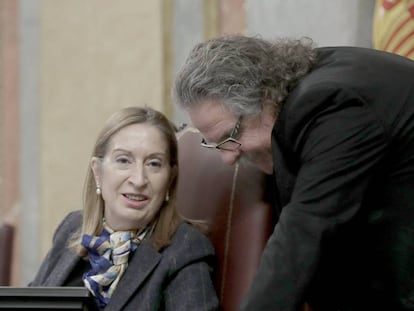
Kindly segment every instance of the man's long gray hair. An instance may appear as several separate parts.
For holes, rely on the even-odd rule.
[[[276,106],[276,112],[296,83],[312,68],[316,58],[316,51],[313,47],[312,39],[280,39],[273,41],[269,41],[256,37],[250,37],[238,35],[233,35],[212,39],[196,45],[190,53],[186,61],[176,77],[172,92],[173,101],[184,109],[188,109],[204,100],[210,99],[219,101],[228,109],[237,115],[256,115],[260,113],[264,100],[271,100]]]

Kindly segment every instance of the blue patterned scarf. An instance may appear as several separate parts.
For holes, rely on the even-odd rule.
[[[88,256],[92,269],[83,275],[83,281],[85,285],[94,296],[99,307],[103,308],[108,304],[110,299],[120,280],[128,266],[129,255],[136,249],[138,244],[144,237],[147,231],[146,230],[138,236],[135,231],[114,231],[104,222],[104,228],[100,236],[83,235],[81,243],[88,251]]]

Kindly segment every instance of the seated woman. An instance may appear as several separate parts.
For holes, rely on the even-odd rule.
[[[187,310],[218,310],[218,301],[211,277],[214,250],[207,237],[188,221],[184,220],[176,211],[175,205],[178,165],[177,143],[173,127],[162,113],[149,108],[129,107],[120,110],[108,119],[96,140],[85,182],[83,211],[71,212],[58,227],[54,235],[53,245],[30,286],[85,286],[94,296],[99,308],[114,310]]]

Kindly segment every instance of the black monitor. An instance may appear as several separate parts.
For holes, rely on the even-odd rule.
[[[18,311],[55,310],[98,311],[98,309],[92,296],[86,288],[82,287],[18,287],[0,286],[0,310]]]

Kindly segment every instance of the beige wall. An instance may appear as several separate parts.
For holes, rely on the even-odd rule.
[[[97,133],[103,122],[111,113],[121,107],[146,104],[161,110],[165,110],[163,83],[163,23],[161,19],[163,0],[149,1],[125,0],[119,1],[87,0],[44,0],[39,2],[39,36],[40,40],[39,81],[40,164],[39,169],[40,181],[40,208],[41,220],[40,233],[41,249],[40,253],[43,257],[51,245],[51,238],[56,227],[66,213],[72,210],[81,208],[81,194],[86,169],[89,164],[90,151]]]
[[[15,0],[2,0],[0,3],[0,221],[14,225],[18,222],[19,216],[19,182],[18,178],[19,174],[19,144],[18,103],[18,29],[17,24],[18,6]],[[13,280],[17,280],[19,276],[18,266],[13,266]],[[19,256],[19,250],[16,246],[13,253],[14,259]],[[17,231],[14,238],[15,246],[19,242],[19,236]]]

